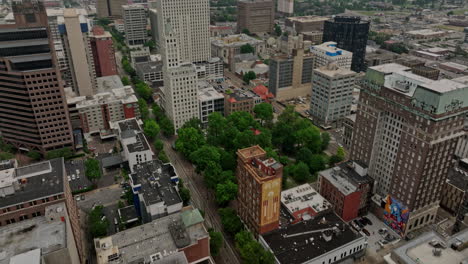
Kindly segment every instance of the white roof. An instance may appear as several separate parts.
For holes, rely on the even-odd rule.
[[[311,185],[307,183],[290,189],[285,190],[281,192],[281,203],[287,208],[290,213],[293,213],[300,210],[308,208],[312,208],[316,213],[329,209],[329,202],[316,191]]]
[[[34,249],[18,255],[16,255],[11,258],[10,259],[10,264],[40,264],[41,262],[41,253],[40,249]]]

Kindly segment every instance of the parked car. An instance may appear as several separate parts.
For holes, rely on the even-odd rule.
[[[353,223],[354,223],[358,226],[360,227],[358,228],[363,228],[364,226],[361,222],[360,224],[360,220],[359,222],[356,218],[354,221],[353,219]]]
[[[362,219],[363,220],[369,225],[373,225],[372,221],[367,217],[365,216],[363,216]]]
[[[382,228],[378,230],[378,233],[382,235],[386,234],[387,233],[387,229],[386,228]]]
[[[370,236],[371,235],[369,231],[367,229],[363,228],[362,231],[364,233],[368,236]]]
[[[363,227],[367,225],[367,221],[363,220],[364,219],[359,219],[358,222],[362,224]]]

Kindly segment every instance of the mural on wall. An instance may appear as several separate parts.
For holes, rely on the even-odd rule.
[[[401,236],[404,235],[409,216],[409,209],[404,205],[400,202],[389,195],[388,195],[386,199],[386,203],[384,211],[384,223],[394,230],[397,233]]]

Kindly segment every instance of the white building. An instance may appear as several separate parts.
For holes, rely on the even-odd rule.
[[[278,4],[277,8],[278,12],[286,14],[293,14],[294,12],[294,0],[278,0]]]
[[[329,64],[329,65],[313,70],[312,79],[312,92],[310,110],[311,115],[318,123],[328,125],[341,119],[350,114],[353,98],[352,94],[356,77],[356,73],[348,69],[341,68],[334,64]]]
[[[142,46],[147,40],[147,35],[146,26],[147,22],[145,9],[143,5],[134,4],[130,5],[122,5],[123,11],[124,26],[126,42],[128,46]]]
[[[209,115],[214,112],[219,112],[222,116],[224,113],[224,95],[218,92],[214,87],[210,85],[206,82],[199,82],[200,87],[198,93],[200,112],[199,118],[202,123],[207,123]]]
[[[211,39],[211,53],[213,57],[218,57],[226,64],[230,64],[233,60],[235,55],[241,54],[241,47],[247,44],[251,45],[254,49],[254,55],[260,55],[266,53],[266,45],[263,40],[259,40],[253,37],[249,36],[245,34],[236,34],[238,35],[233,35],[216,37]]]
[[[139,48],[131,50],[130,53],[130,62],[133,68],[137,67],[136,66],[136,64],[140,63],[149,62],[151,54],[150,53],[149,47],[139,47]]]
[[[131,171],[133,173],[136,165],[152,160],[154,155],[146,138],[143,133],[139,123],[136,118],[126,120],[112,123],[111,122],[111,127],[115,129],[118,133],[118,137],[122,145],[123,149],[123,156],[124,160],[128,161],[128,164]]]
[[[176,38],[177,37],[179,45],[180,59],[181,62],[187,62],[196,63],[209,61],[211,57],[210,44],[210,13],[209,0],[158,0],[156,4],[157,8],[155,12],[151,12],[149,16],[157,16],[157,33],[159,41],[156,43],[163,43],[160,36],[161,30],[167,23],[171,24]]]
[[[204,80],[209,81],[220,80],[224,79],[224,67],[223,63],[221,59],[217,57],[214,57],[209,59],[209,61],[201,63],[197,63],[196,66],[197,73],[199,81],[200,80]]]
[[[320,45],[312,46],[309,51],[314,54],[315,60],[314,65],[314,69],[317,68],[328,65],[328,64],[333,63],[342,68],[347,69],[351,69],[352,57],[352,53],[350,52],[336,47],[338,43],[332,42],[326,42]]]

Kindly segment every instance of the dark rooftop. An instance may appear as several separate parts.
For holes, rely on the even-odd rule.
[[[135,205],[130,205],[132,206],[129,206],[121,208],[118,209],[119,217],[122,219],[120,220],[126,224],[128,224],[134,222],[139,219],[138,215],[134,206]]]
[[[3,170],[10,169],[15,167],[15,161],[13,160],[0,160],[0,171]]]
[[[153,72],[162,72],[162,69],[163,65],[162,61],[155,62],[151,61],[152,62],[145,62],[139,63],[135,65],[137,73],[138,72],[146,73]]]
[[[372,182],[372,178],[367,175],[362,176],[358,174],[352,166],[352,162],[345,162],[337,165],[339,167],[340,167],[342,173],[347,176],[348,179],[355,184],[363,184]],[[361,162],[355,162],[359,165],[365,168],[368,168]]]
[[[24,202],[60,194],[64,192],[64,185],[63,181],[64,175],[64,162],[62,157],[48,161],[42,162],[19,168],[16,171],[16,175],[17,181],[13,182],[21,188],[16,189],[14,194],[4,197],[0,197],[0,208],[11,206]],[[26,179],[21,182],[20,183],[19,178]]]
[[[137,134],[136,135],[136,143],[130,144],[127,145],[128,150],[130,153],[144,151],[149,150],[150,148],[143,133],[139,133]]]
[[[154,160],[139,164],[134,166],[134,173],[130,175],[134,186],[135,185],[141,184],[141,188],[138,193],[142,193],[146,204],[149,205],[161,202],[163,202],[168,206],[183,202],[182,201],[175,187],[175,182],[170,178],[176,176],[175,170],[171,164],[162,164],[162,162],[158,160]]]
[[[286,263],[290,264],[303,263],[318,257],[326,253],[362,237],[356,233],[346,224],[333,212],[329,212],[310,220],[300,222],[262,235],[263,238],[273,253],[280,263]]]
[[[72,192],[84,189],[89,187],[92,186],[92,182],[85,176],[85,168],[84,161],[82,160],[73,160],[65,162],[65,166],[67,175],[67,179],[71,188]]]
[[[136,131],[134,130],[140,131],[140,127],[136,119],[128,119],[122,122],[119,122],[118,124],[120,128],[121,132],[128,131]]]

